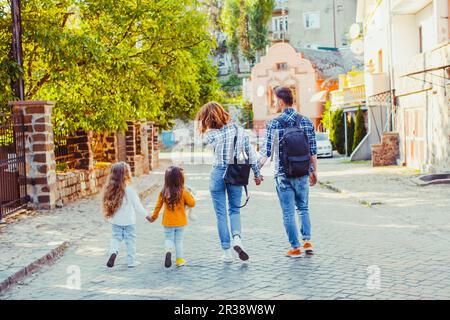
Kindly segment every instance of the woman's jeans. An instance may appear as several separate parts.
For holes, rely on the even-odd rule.
[[[184,254],[183,251],[183,245],[184,227],[164,227],[165,237],[165,246],[166,252],[171,252],[175,249],[176,254],[176,258],[183,258]]]
[[[301,223],[301,232],[303,240],[311,240],[311,229],[308,204],[309,192],[309,176],[307,175],[297,178],[288,178],[284,176],[275,176],[276,183],[276,187],[281,208],[282,208],[284,225],[288,238],[292,248],[296,248],[300,247],[296,222],[295,217],[295,211],[298,210]]]
[[[121,226],[112,224],[112,237],[110,245],[110,254],[114,253],[118,254],[120,243],[124,241],[127,248],[127,261],[128,265],[134,264],[136,257],[136,229],[135,225]]]
[[[226,166],[214,166],[210,178],[210,191],[217,220],[217,226],[222,248],[225,249],[230,249],[231,245],[231,240],[227,214],[228,213],[231,227],[231,234],[234,238],[235,235],[241,235],[241,231],[240,210],[243,187],[233,185],[225,184],[223,177],[226,170]],[[228,197],[228,211],[227,210],[227,195]]]

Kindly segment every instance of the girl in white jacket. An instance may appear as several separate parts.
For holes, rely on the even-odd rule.
[[[136,259],[136,211],[148,220],[147,213],[142,204],[136,191],[129,185],[131,181],[131,171],[129,165],[123,162],[119,162],[112,166],[105,192],[103,198],[103,209],[105,218],[112,224],[112,237],[110,247],[110,257],[107,263],[107,267],[113,267],[116,258],[118,254],[120,243],[124,240],[127,248],[127,261],[128,267],[134,267],[140,264]]]

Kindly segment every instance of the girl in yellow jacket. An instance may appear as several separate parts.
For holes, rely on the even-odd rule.
[[[165,173],[165,182],[162,190],[158,198],[157,203],[152,216],[149,221],[153,222],[157,219],[162,208],[164,206],[162,222],[165,232],[165,247],[166,251],[165,258],[165,267],[168,268],[172,266],[172,255],[173,249],[175,249],[177,266],[182,266],[186,264],[183,254],[183,242],[184,228],[187,224],[187,218],[185,206],[191,207],[195,207],[195,201],[191,193],[186,190],[184,186],[184,178],[183,169],[175,166],[170,166]]]

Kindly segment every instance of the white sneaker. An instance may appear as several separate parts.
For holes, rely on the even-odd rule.
[[[231,263],[233,262],[233,258],[231,249],[224,249],[223,251],[222,260],[226,263]]]
[[[247,261],[249,258],[248,254],[245,252],[240,236],[237,235],[233,237],[233,248],[237,253],[241,261]]]
[[[129,264],[128,265],[129,268],[133,268],[138,266],[142,263],[138,261],[133,262],[135,263]]]

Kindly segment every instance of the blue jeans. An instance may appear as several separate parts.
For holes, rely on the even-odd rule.
[[[228,215],[230,220],[231,230],[231,236],[241,235],[240,209],[243,187],[239,186],[225,184],[223,177],[227,166],[214,166],[210,178],[210,191],[217,220],[217,226],[222,248],[228,250],[231,246],[231,240],[228,222]],[[228,212],[227,209],[227,196],[228,198]]]
[[[300,247],[295,216],[296,209],[298,210],[301,223],[301,232],[303,240],[311,240],[311,229],[308,204],[309,192],[309,175],[297,178],[288,178],[284,176],[276,176],[276,187],[278,196],[283,213],[284,226],[290,243],[293,249]]]
[[[134,263],[136,258],[136,229],[135,225],[121,226],[112,224],[112,237],[110,245],[110,254],[114,253],[118,254],[120,243],[124,241],[127,248],[127,262],[129,265]]]
[[[174,248],[176,253],[176,258],[183,258],[184,255],[183,250],[183,243],[184,227],[164,227],[165,237],[165,247],[166,251],[173,252]]]

